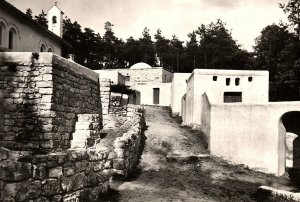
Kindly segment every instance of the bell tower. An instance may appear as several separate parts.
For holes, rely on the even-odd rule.
[[[60,37],[62,37],[63,21],[63,14],[64,14],[57,6],[57,2],[55,2],[55,4],[48,12],[48,30],[52,32]]]

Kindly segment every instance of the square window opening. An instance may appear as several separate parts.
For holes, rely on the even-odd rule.
[[[242,92],[224,92],[224,103],[229,103],[242,102]]]

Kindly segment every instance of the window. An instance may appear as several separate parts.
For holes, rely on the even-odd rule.
[[[0,45],[2,45],[2,33],[3,31],[1,25],[0,26]]]
[[[213,81],[217,81],[217,76],[213,76]]]
[[[130,81],[130,76],[127,75],[125,78],[125,81]]]
[[[238,86],[239,86],[240,82],[240,78],[236,78],[235,81],[235,85]]]
[[[48,52],[53,52],[52,48],[50,48],[49,47]]]
[[[12,30],[10,30],[9,33],[9,49],[11,49],[12,50],[14,46],[14,34]]]
[[[230,78],[226,78],[226,85],[229,86],[230,84]]]
[[[242,102],[242,93],[240,92],[224,92],[224,103],[229,103],[238,102]]]
[[[40,52],[46,52],[46,47],[43,43],[40,48]]]
[[[52,18],[52,24],[56,24],[57,22],[57,18],[58,17],[54,16]]]
[[[167,76],[165,74],[164,78],[165,76],[165,81],[167,81]]]
[[[253,81],[253,77],[248,77],[248,81],[251,82]]]

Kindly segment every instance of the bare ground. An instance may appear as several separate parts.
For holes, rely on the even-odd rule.
[[[185,127],[181,127],[177,120],[171,116],[169,108],[145,106],[148,129],[145,133],[147,139],[139,170],[137,170],[136,174],[125,182],[113,182],[111,192],[103,197],[103,201],[132,201],[130,202],[151,201],[155,202],[162,201],[259,201],[255,195],[258,186],[263,185],[271,186],[275,188],[290,189],[290,182],[286,175],[279,178],[266,174],[250,170],[241,165],[232,165],[216,157],[196,157],[198,155],[207,154],[207,145],[205,137],[200,131],[194,131]],[[169,156],[173,157],[182,156],[192,156],[194,157],[188,158],[166,158]]]

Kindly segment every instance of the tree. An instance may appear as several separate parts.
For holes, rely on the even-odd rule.
[[[279,4],[279,7],[283,9],[284,13],[287,13],[288,15],[288,19],[294,27],[295,26],[296,26],[296,30],[299,40],[300,38],[300,0],[291,0],[286,4]]]
[[[172,35],[172,39],[170,41],[170,53],[171,55],[170,66],[175,68],[176,66],[176,72],[180,72],[181,71],[182,57],[184,49],[182,43],[183,45],[183,41],[180,41],[177,37],[176,35]]]
[[[159,62],[158,66],[169,66],[170,54],[170,48],[169,43],[170,41],[161,35],[161,31],[162,30],[158,29],[156,35],[155,33],[154,37],[156,40],[155,45],[155,49],[157,56],[158,54]],[[165,64],[164,62],[165,60]]]
[[[32,14],[32,10],[29,8],[27,9],[25,14],[32,19],[33,18]]]
[[[140,55],[138,54],[139,48],[139,41],[134,39],[132,36],[131,37],[127,39],[126,43],[124,45],[123,49],[123,53],[126,64],[125,68],[126,67],[129,67],[133,65],[138,61],[141,61]]]
[[[155,66],[156,62],[155,55],[155,49],[153,41],[151,39],[150,32],[149,34],[149,29],[146,27],[145,27],[142,33],[143,38],[139,38],[139,45],[138,52],[140,60],[136,62],[144,62],[150,65],[151,66]]]
[[[47,15],[42,9],[42,11],[39,15],[35,16],[34,20],[40,25],[46,29],[48,29],[48,22],[46,17]]]
[[[230,31],[225,27],[227,25],[223,22],[219,18],[216,23],[213,22],[208,25],[201,25],[196,32],[200,38],[199,44],[200,43],[198,51],[198,56],[202,58],[199,60],[200,65],[206,68],[229,69],[245,69],[249,68],[250,59],[250,55],[244,49],[243,51],[234,39],[233,39]]]
[[[196,59],[197,53],[199,46],[198,44],[196,31],[194,31],[188,34],[188,36],[189,40],[186,42],[186,46],[184,50],[183,61],[184,59],[183,70],[181,71],[186,72],[192,72],[196,67]]]
[[[300,77],[299,75],[300,53],[300,42],[294,34],[289,32],[289,27],[281,23],[278,25],[274,24],[266,26],[262,31],[260,36],[256,40],[256,44],[254,48],[255,62],[256,69],[269,70],[270,86],[270,100],[295,100],[299,99],[299,81]]]
[[[105,32],[103,37],[104,55],[104,64],[105,64],[104,68],[123,68],[126,66],[122,49],[123,49],[124,43],[122,40],[117,38],[114,34],[113,29],[112,31],[113,24],[107,21],[104,26]]]

